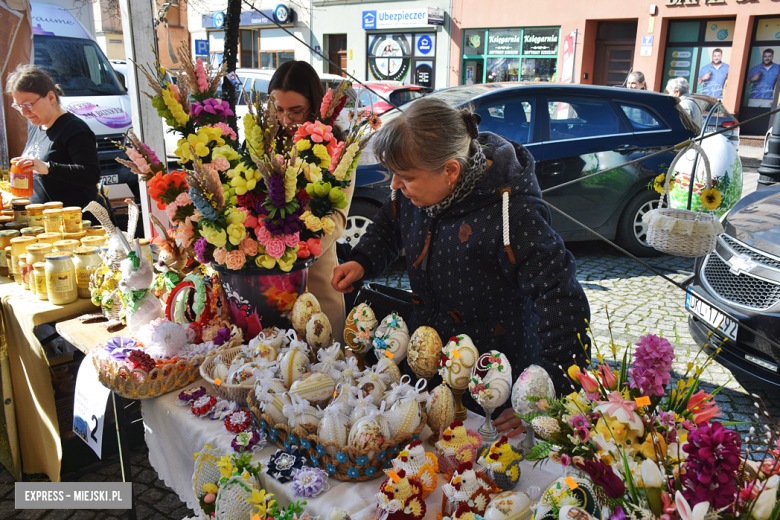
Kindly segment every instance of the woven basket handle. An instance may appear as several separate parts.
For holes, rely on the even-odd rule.
[[[711,188],[712,186],[711,170],[709,160],[703,148],[697,143],[693,141],[676,155],[667,171],[664,187],[659,202],[659,209],[663,207],[665,196],[667,199],[667,206],[669,206],[669,185],[671,177],[675,169],[678,160],[686,154],[688,150],[694,149],[699,153],[702,158],[704,163],[707,189]],[[695,182],[695,168],[696,164],[693,164],[690,180],[691,183]]]

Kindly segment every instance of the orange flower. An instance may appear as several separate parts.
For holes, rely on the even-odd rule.
[[[242,251],[238,250],[233,250],[227,254],[225,263],[228,269],[234,270],[238,270],[242,268],[245,263],[246,259],[246,255]]]
[[[179,195],[187,191],[188,187],[184,173],[179,171],[173,171],[163,176],[163,172],[159,172],[147,182],[147,190],[149,194],[157,203],[158,209],[164,210],[167,205],[176,200]]]
[[[693,413],[693,422],[698,426],[709,422],[720,415],[720,408],[716,404],[712,395],[701,390],[691,396],[686,409]]]

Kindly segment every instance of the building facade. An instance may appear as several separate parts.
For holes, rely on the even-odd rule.
[[[320,72],[341,74],[339,68],[344,69],[358,79],[365,81],[389,80],[417,84],[437,89],[450,86],[449,63],[449,52],[451,41],[449,34],[449,0],[363,2],[351,0],[314,1],[311,15],[312,19],[313,44],[327,59],[315,55],[311,63]]]
[[[515,0],[509,4],[500,0],[453,0],[450,82],[454,84],[484,83],[500,81],[549,81],[622,86],[630,70],[643,72],[650,90],[663,91],[669,79],[682,76],[689,81],[692,91],[721,98],[726,108],[743,120],[765,113],[778,102],[778,75],[780,59],[780,13],[777,2],[769,0],[603,0],[596,2],[574,2],[570,0]],[[763,135],[769,122],[765,119],[742,128],[743,135]]]

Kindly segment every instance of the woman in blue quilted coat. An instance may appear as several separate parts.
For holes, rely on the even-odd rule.
[[[492,133],[478,131],[479,117],[469,110],[457,110],[439,99],[428,97],[414,102],[403,114],[386,124],[373,138],[374,152],[382,165],[393,173],[393,192],[353,251],[349,262],[335,268],[332,285],[341,292],[351,292],[353,281],[379,276],[405,249],[408,270],[415,306],[409,325],[410,333],[423,324],[434,328],[445,343],[453,335],[468,334],[481,353],[495,349],[507,355],[515,378],[530,364],[542,365],[553,379],[559,396],[573,391],[558,365],[568,367],[575,361],[582,367],[590,356],[578,340],[578,333],[586,343],[586,320],[590,318],[588,300],[576,278],[576,262],[557,233],[551,229],[549,210],[542,201],[531,154],[522,146]],[[501,433],[517,434],[524,431],[509,406],[501,412],[494,424]]]

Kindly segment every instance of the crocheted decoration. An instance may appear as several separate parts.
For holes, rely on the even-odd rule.
[[[402,470],[408,475],[419,478],[423,488],[423,498],[427,497],[437,486],[437,481],[438,463],[436,457],[430,453],[426,453],[423,444],[421,440],[415,440],[404,448],[392,462],[392,468],[397,473]],[[390,470],[385,470],[386,474]]]
[[[328,474],[321,469],[304,467],[296,473],[293,479],[292,486],[295,495],[301,497],[315,497],[324,491],[329,490]]]
[[[196,400],[205,395],[206,391],[205,387],[201,386],[200,387],[194,388],[180,392],[175,403],[179,406],[188,406],[191,402]]]
[[[192,402],[191,407],[191,413],[197,417],[201,417],[209,413],[217,401],[217,398],[213,396],[207,394]]]
[[[293,479],[295,473],[302,468],[306,460],[299,448],[294,444],[289,451],[278,449],[275,454],[269,458],[267,473],[280,482],[285,483]]]
[[[489,448],[485,449],[478,460],[478,464],[485,468],[485,474],[494,481],[498,488],[502,491],[509,490],[515,488],[520,479],[521,473],[520,463],[524,457],[522,451],[509,443],[507,436],[502,436],[499,440],[495,441]]]
[[[407,476],[405,470],[401,470],[383,482],[380,487],[380,492],[375,495],[377,500],[377,508],[375,514],[376,520],[420,520],[425,516],[427,508],[423,498],[423,488],[420,480],[413,476]]]
[[[236,402],[225,399],[218,398],[218,400],[212,408],[209,417],[212,420],[225,420],[230,415],[239,410],[239,406]]]
[[[473,512],[483,515],[490,501],[490,495],[496,493],[500,490],[491,479],[482,472],[474,470],[470,461],[461,464],[453,474],[450,482],[442,487],[443,494],[442,501],[442,514],[451,515],[456,512],[461,505],[468,504]]]
[[[231,446],[236,453],[243,453],[255,451],[262,449],[266,442],[265,439],[265,434],[261,433],[256,430],[249,430],[238,433],[231,442]]]
[[[238,410],[225,418],[224,423],[227,430],[233,433],[239,433],[247,430],[252,420],[252,414],[246,410]]]
[[[448,428],[441,431],[439,441],[434,445],[438,454],[438,463],[441,472],[448,473],[454,471],[462,462],[472,462],[476,461],[477,453],[483,442],[481,435],[474,431],[466,428],[461,420],[455,420]]]

